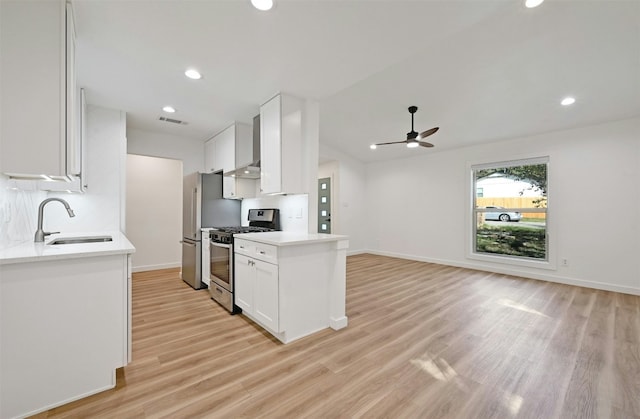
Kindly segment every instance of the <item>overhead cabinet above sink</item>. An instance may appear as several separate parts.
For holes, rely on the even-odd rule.
[[[81,173],[81,153],[78,116],[79,111],[75,77],[75,41],[74,22],[71,3],[63,0],[39,1],[23,1],[1,0],[0,5],[0,37],[2,56],[0,67],[0,82],[2,86],[0,126],[2,172],[14,177],[41,178],[45,175],[52,179],[69,180]]]

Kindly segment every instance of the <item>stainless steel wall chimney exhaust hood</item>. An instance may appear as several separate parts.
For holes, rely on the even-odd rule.
[[[256,179],[260,178],[260,115],[256,115],[253,119],[253,131],[250,163],[245,166],[237,168],[236,170],[224,173],[225,176],[233,176],[239,178]]]

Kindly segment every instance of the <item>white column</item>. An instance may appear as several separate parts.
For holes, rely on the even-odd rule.
[[[336,241],[336,258],[334,266],[334,270],[329,283],[329,304],[330,326],[333,330],[338,330],[347,326],[348,322],[345,311],[346,303],[346,254],[349,244],[348,240]]]

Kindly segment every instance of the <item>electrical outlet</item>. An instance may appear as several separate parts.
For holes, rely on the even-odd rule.
[[[561,261],[561,266],[566,267],[568,266],[568,259],[566,258],[562,258]]]

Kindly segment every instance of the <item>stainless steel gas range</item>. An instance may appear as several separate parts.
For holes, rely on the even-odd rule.
[[[242,311],[235,305],[234,294],[234,257],[233,238],[235,234],[246,233],[276,231],[280,230],[279,209],[250,209],[248,213],[249,226],[214,227],[210,232],[210,284],[209,289],[211,297],[233,314]]]

